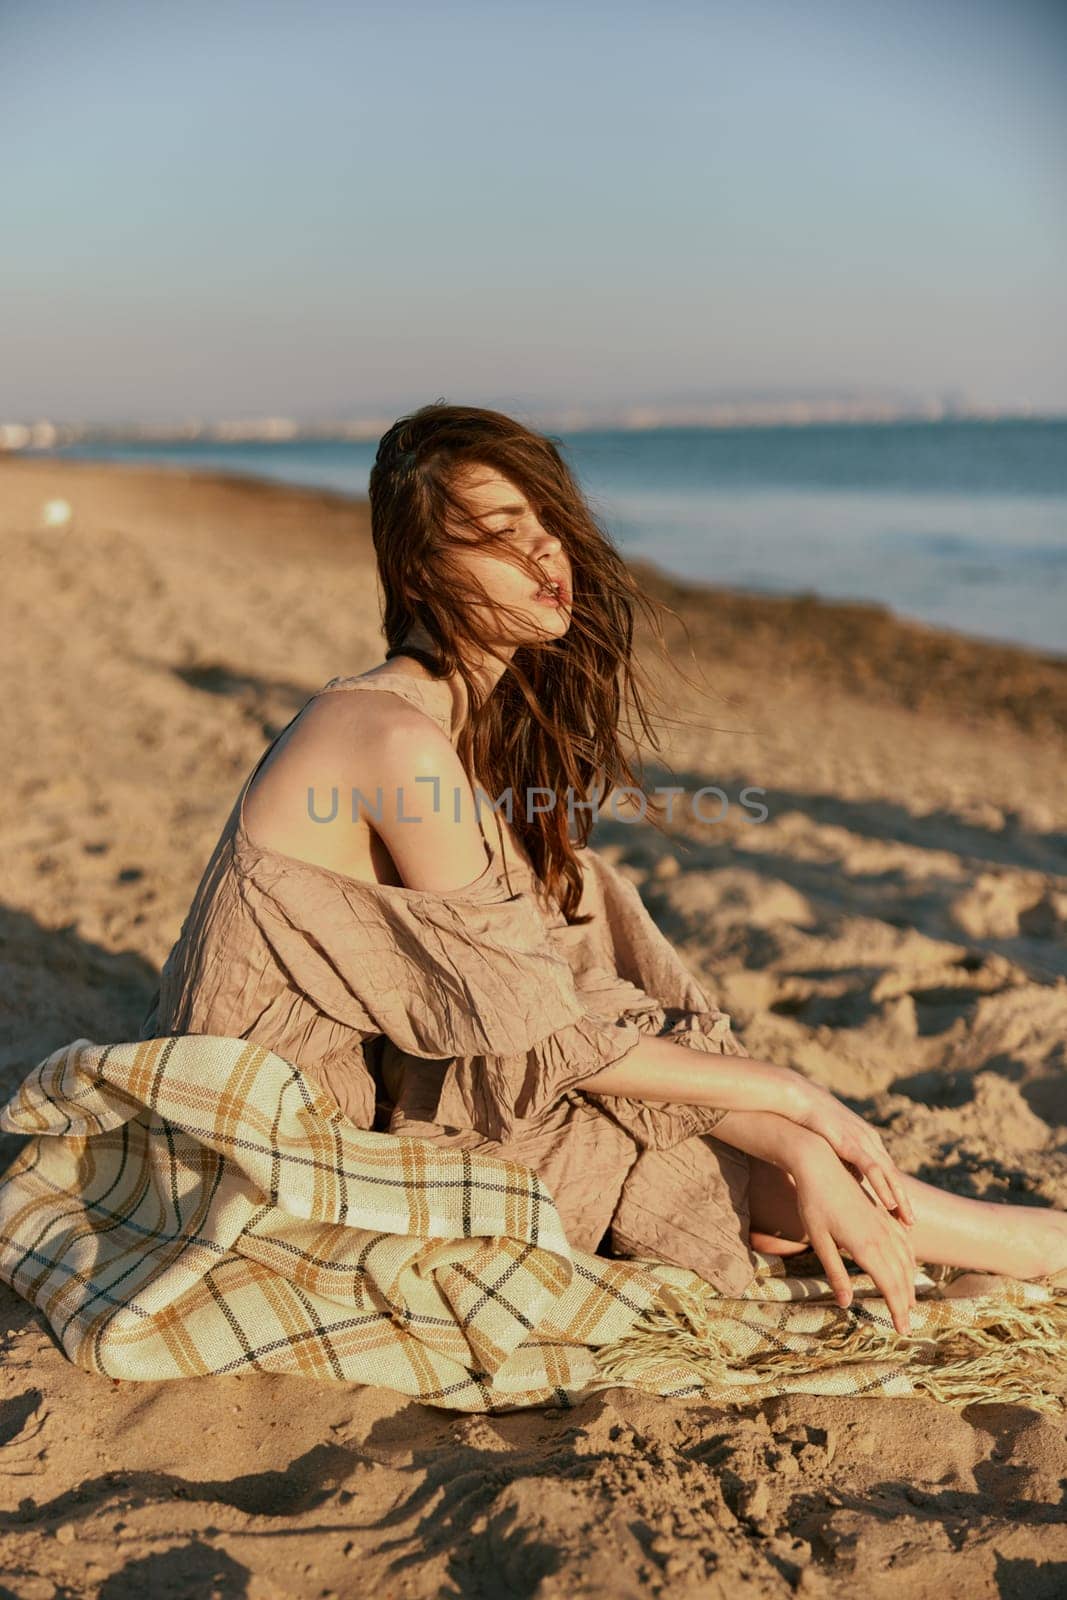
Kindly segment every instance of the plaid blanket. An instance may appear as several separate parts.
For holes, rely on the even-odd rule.
[[[870,1278],[857,1275],[853,1307],[837,1308],[816,1257],[759,1257],[760,1272],[742,1300],[725,1299],[691,1273],[662,1263],[607,1260],[570,1247],[551,1197],[535,1173],[521,1166],[357,1128],[292,1063],[246,1040],[200,1035],[101,1045],[81,1038],[41,1061],[0,1114],[0,1127],[31,1136],[0,1182],[0,1277],[41,1310],[69,1358],[92,1371],[124,1379],[156,1380],[257,1370],[387,1387],[437,1406],[476,1412],[559,1403],[620,1382],[658,1394],[746,1402],[793,1390],[832,1394],[928,1392],[953,1403],[1008,1398],[1063,1411],[1067,1347],[1067,1289],[941,1268],[921,1275],[912,1337],[899,1336]]]

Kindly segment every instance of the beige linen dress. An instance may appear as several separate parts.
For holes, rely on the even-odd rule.
[[[294,1063],[332,1096],[353,1123],[510,1159],[537,1170],[552,1195],[573,1246],[623,1256],[653,1255],[695,1271],[725,1294],[741,1293],[757,1271],[749,1242],[749,1157],[710,1135],[723,1110],[582,1094],[581,1081],[628,1054],[649,1033],[699,1051],[745,1057],[749,1054],[651,919],[635,885],[590,846],[579,852],[584,876],[580,912],[595,914],[589,926],[569,926],[526,860],[495,845],[482,828],[489,858],[479,878],[459,890],[429,892],[362,881],[252,842],[243,825],[243,797],[276,738],[244,782],[167,960],[138,1036],[213,1034],[251,1039]],[[437,685],[396,672],[332,678],[319,693],[363,689],[398,694],[451,733]]]

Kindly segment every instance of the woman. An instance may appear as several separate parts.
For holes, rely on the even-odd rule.
[[[638,790],[617,739],[621,690],[627,689],[655,746],[632,659],[635,604],[652,609],[590,511],[553,442],[496,411],[435,403],[397,422],[382,438],[370,482],[372,530],[385,603],[386,660],[364,674],[330,679],[269,746],[240,792],[165,967],[140,1037],[206,1032],[251,1038],[300,1067],[358,1124],[516,1160],[542,1174],[575,1246],[631,1256],[656,1255],[698,1272],[726,1293],[741,1293],[756,1272],[752,1252],[817,1251],[842,1306],[852,1299],[842,1251],[875,1279],[900,1332],[908,1330],[916,1260],[1038,1278],[1067,1266],[1067,1213],[962,1199],[898,1171],[873,1127],[792,1069],[752,1059],[648,916],[633,884],[586,845],[595,803],[622,781]]]

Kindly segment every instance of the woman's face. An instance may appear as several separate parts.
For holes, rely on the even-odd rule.
[[[470,550],[457,549],[454,553],[484,587],[493,602],[510,607],[524,619],[521,625],[503,613],[497,616],[500,641],[516,646],[536,643],[565,635],[570,625],[572,594],[572,570],[559,539],[543,528],[518,486],[488,466],[468,466],[457,472],[452,488],[490,531],[503,536],[506,546],[536,562],[546,578],[559,581],[559,599],[536,598],[538,580],[504,558],[503,551],[475,547],[476,531],[453,527],[449,529],[458,546],[471,545]]]

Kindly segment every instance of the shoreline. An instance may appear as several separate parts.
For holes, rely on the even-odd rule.
[[[695,636],[713,610],[716,633],[711,654],[729,653],[734,664],[750,664],[773,646],[783,667],[907,707],[980,717],[998,714],[1021,729],[1043,736],[1067,735],[1067,654],[979,637],[904,616],[880,601],[835,600],[808,591],[777,595],[679,578],[643,558],[625,558],[649,595],[671,606]],[[35,491],[44,499],[59,495],[56,485],[65,475],[93,498],[101,494],[127,503],[131,512],[169,482],[177,513],[199,496],[207,514],[224,516],[228,508],[255,499],[271,509],[273,522],[299,552],[343,560],[347,554],[373,563],[367,498],[327,488],[292,485],[258,475],[174,465],[0,457],[0,497],[16,495],[25,515]],[[671,619],[672,641],[685,649],[684,629]],[[271,529],[265,527],[253,542],[271,548]],[[341,543],[346,537],[359,547],[346,551]]]

